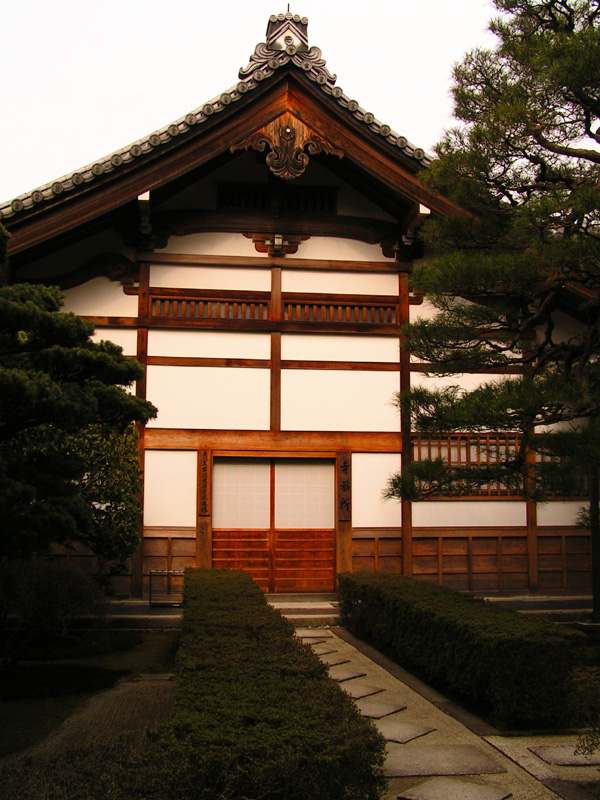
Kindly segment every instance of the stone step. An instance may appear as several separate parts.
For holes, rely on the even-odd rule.
[[[339,624],[339,605],[336,594],[279,594],[271,593],[266,595],[269,604],[298,627],[304,626],[309,628],[324,627]]]

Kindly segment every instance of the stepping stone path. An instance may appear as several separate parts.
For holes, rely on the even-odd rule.
[[[327,629],[309,629],[296,630],[296,635],[306,642],[329,668],[329,675],[354,699],[361,714],[371,720],[388,742],[384,773],[387,779],[386,800],[513,800],[551,800],[558,796],[524,769],[511,761],[494,746],[470,730],[371,660],[360,651]],[[584,762],[565,761],[566,753],[557,752],[560,748],[529,748],[541,758],[557,758],[556,763],[590,763],[589,758]]]

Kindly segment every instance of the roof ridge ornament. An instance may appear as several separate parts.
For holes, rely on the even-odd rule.
[[[271,50],[285,50],[294,47],[296,52],[305,52],[309,50],[307,32],[308,18],[290,13],[288,4],[288,12],[270,16],[266,33],[266,41],[267,47]]]
[[[285,180],[296,178],[303,174],[309,162],[309,155],[315,155],[321,152],[343,158],[343,152],[292,115],[288,112],[229,148],[231,152],[252,149],[258,152],[268,151],[265,161],[273,174]]]

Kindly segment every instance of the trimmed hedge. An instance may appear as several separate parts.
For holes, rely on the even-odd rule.
[[[360,715],[350,697],[327,677],[326,669],[310,649],[293,636],[293,625],[268,605],[262,592],[245,573],[226,570],[188,570],[185,577],[183,635],[178,657],[175,708],[168,736],[162,741],[170,749],[183,749],[189,754],[196,790],[204,786],[207,797],[232,798],[310,798],[326,800],[376,798],[380,789],[384,742],[373,726]]]
[[[338,576],[342,624],[360,638],[366,638],[400,664],[410,668],[435,685],[473,701],[488,713],[497,725],[517,728],[562,725],[570,721],[571,672],[575,665],[585,663],[586,637],[579,631],[529,616],[426,582],[394,575],[357,573]]]
[[[123,735],[111,745],[92,745],[56,756],[15,756],[0,763],[0,780],[4,796],[16,800],[247,800],[374,800],[380,796],[385,742],[371,723],[360,715],[350,697],[327,676],[326,669],[310,649],[293,636],[293,626],[268,605],[263,594],[246,574],[232,571],[188,570],[185,575],[182,643],[177,657],[174,707],[170,723],[144,735]]]

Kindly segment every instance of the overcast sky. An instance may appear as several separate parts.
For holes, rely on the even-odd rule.
[[[247,64],[256,44],[264,41],[269,14],[287,11],[287,3],[276,0],[47,0],[22,0],[2,3],[0,166],[0,200],[9,200],[116,151],[185,115],[235,84],[239,68]],[[489,19],[497,13],[489,0],[291,0],[290,11],[309,18],[309,45],[318,46],[344,92],[410,142],[429,151],[445,129],[452,125],[450,91],[452,66],[472,47],[494,43],[486,30]]]

